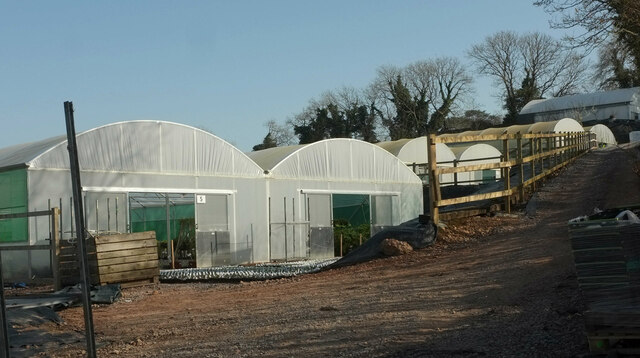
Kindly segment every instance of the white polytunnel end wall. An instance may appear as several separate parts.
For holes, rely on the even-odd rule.
[[[501,160],[502,153],[494,147],[490,145],[481,143],[471,145],[455,147],[451,149],[456,155],[460,167],[480,164],[495,163],[499,163]],[[501,178],[499,169],[489,169],[485,170],[458,173],[456,182],[460,185],[469,185],[486,183],[491,182]]]
[[[266,212],[266,182],[262,168],[235,147],[211,133],[185,125],[158,121],[133,121],[110,124],[76,134],[83,192],[86,228],[93,234],[154,230],[159,241],[166,242],[168,237],[178,245],[183,245],[187,261],[202,266],[226,263],[258,262],[267,260],[268,242]],[[29,155],[17,156],[6,150],[0,150],[0,161],[5,167],[22,166],[26,172],[27,209],[31,212],[60,206],[62,240],[76,237],[72,221],[71,181],[69,171],[66,137],[57,137],[20,148]],[[24,254],[28,257],[11,269],[19,273],[50,272],[49,252],[31,251]],[[42,244],[48,242],[49,222],[47,218],[28,220],[24,244]]]
[[[564,118],[556,121],[542,122],[533,123],[529,127],[526,133],[563,133],[584,132],[584,129],[580,123],[575,120],[571,118]]]
[[[426,136],[415,138],[375,143],[380,147],[386,150],[398,158],[413,170],[423,181],[426,184],[428,176],[427,171],[428,167],[424,164],[428,164],[427,140]],[[449,167],[453,167],[456,156],[446,144],[440,143],[436,143],[436,161],[438,166]],[[453,182],[453,174],[440,175],[440,182],[444,185]]]
[[[593,133],[595,133],[596,137],[596,142],[601,145],[601,144],[608,145],[616,145],[617,142],[613,133],[606,125],[601,124],[597,124],[590,127],[585,127],[584,130]]]
[[[270,248],[270,260],[286,260],[299,257],[322,258],[334,256],[334,224],[337,219],[355,219],[353,215],[346,217],[337,217],[345,214],[345,208],[351,206],[360,224],[368,225],[371,235],[385,227],[416,218],[423,211],[422,181],[402,161],[376,145],[353,139],[329,139],[310,144],[287,147],[272,148],[247,154],[268,173],[267,189],[269,200],[266,210],[269,214]],[[363,222],[361,216],[367,216]]]

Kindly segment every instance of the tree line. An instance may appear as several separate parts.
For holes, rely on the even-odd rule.
[[[556,19],[550,22],[551,28],[580,29],[579,35],[558,40],[538,32],[521,34],[511,31],[502,31],[489,36],[467,50],[466,57],[475,73],[490,77],[499,93],[505,115],[501,116],[487,113],[469,101],[473,90],[473,78],[467,66],[459,58],[441,57],[414,62],[404,67],[386,65],[378,68],[374,79],[364,88],[347,87],[323,93],[319,98],[311,99],[304,109],[281,124],[273,120],[266,123],[267,135],[253,150],[293,144],[304,144],[330,138],[354,138],[373,143],[383,140],[394,140],[464,129],[481,129],[500,124],[509,125],[514,124],[521,109],[531,100],[579,93],[584,90],[626,88],[640,85],[640,3],[635,0],[538,0],[533,3],[542,7]],[[591,67],[585,57],[594,50],[598,51],[597,63]]]

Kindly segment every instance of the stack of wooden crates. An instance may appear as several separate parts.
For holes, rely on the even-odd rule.
[[[103,235],[87,238],[87,250],[91,283],[95,285],[118,283],[125,287],[158,282],[159,270],[158,249],[154,231],[127,234]],[[78,250],[77,243],[61,240],[58,246],[57,252],[60,282],[55,285],[61,287],[72,285],[81,282],[79,264],[77,256]]]
[[[640,353],[640,224],[621,218],[615,219],[622,213],[640,214],[640,205],[632,207],[609,209],[580,221],[570,222],[569,228],[578,282],[584,298],[588,305],[588,310],[585,314],[586,331],[590,349],[594,353],[627,353],[636,354]]]

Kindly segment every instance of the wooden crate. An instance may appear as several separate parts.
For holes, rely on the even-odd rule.
[[[87,251],[89,262],[89,268],[92,284],[103,284],[118,283],[128,286],[139,284],[158,282],[159,272],[159,264],[155,231],[137,233],[96,236],[87,240]],[[77,244],[64,241],[60,244],[59,269],[61,280],[63,286],[70,285],[80,282],[79,262],[77,258]]]

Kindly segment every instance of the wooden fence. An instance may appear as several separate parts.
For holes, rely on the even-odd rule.
[[[509,213],[511,209],[511,203],[513,199],[524,200],[526,187],[535,190],[536,183],[574,160],[579,156],[592,148],[594,133],[582,133],[542,134],[515,134],[449,137],[439,137],[429,134],[427,147],[428,155],[429,207],[432,219],[436,224],[443,218],[456,216],[456,211],[464,209],[452,210],[446,213],[440,213],[440,208],[451,205],[481,201],[491,199],[503,198],[503,209]],[[484,142],[502,143],[502,157],[500,162],[451,167],[438,166],[436,159],[436,143],[477,143]],[[497,169],[501,171],[501,177],[504,184],[503,190],[480,194],[444,199],[442,197],[439,177],[443,174],[455,174],[465,172]],[[519,169],[518,182],[514,187],[511,182],[511,169]],[[525,178],[525,165],[530,165],[531,173],[529,177]],[[528,156],[524,153],[523,148],[527,148]]]

